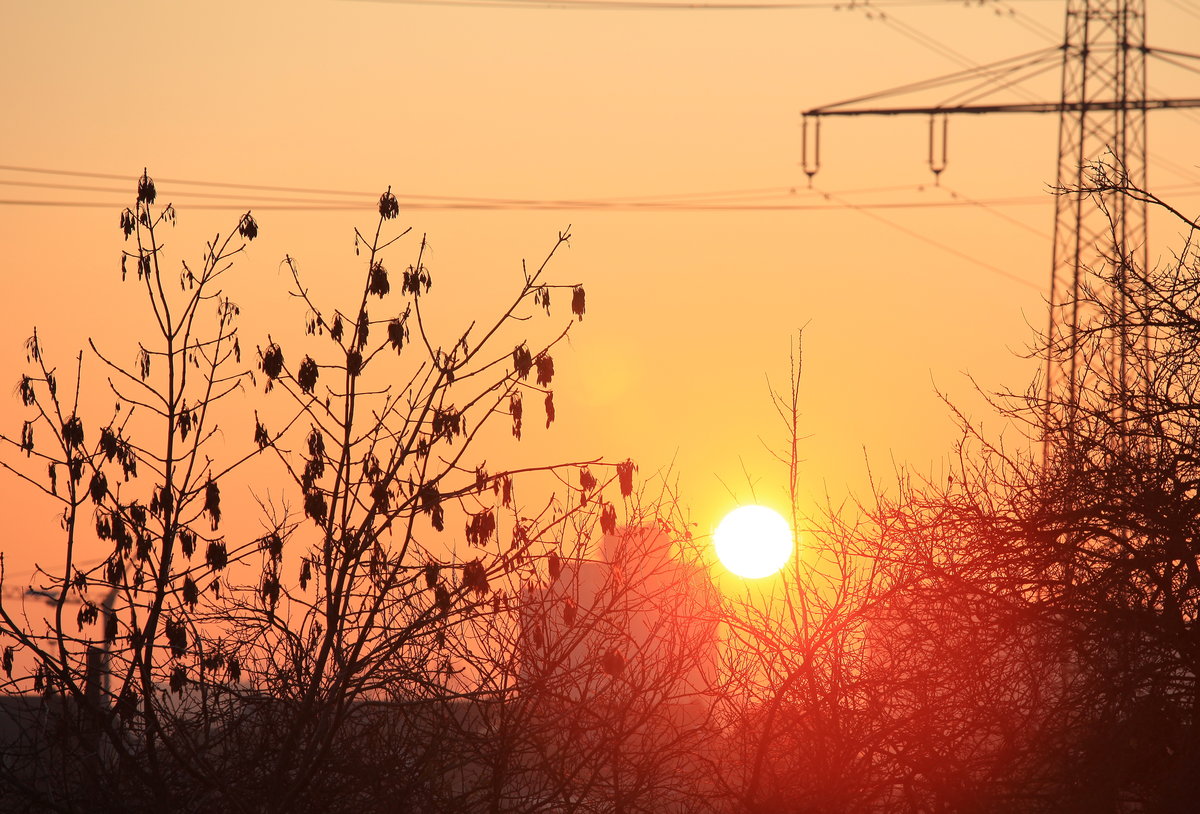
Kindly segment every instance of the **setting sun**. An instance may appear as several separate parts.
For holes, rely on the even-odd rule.
[[[793,546],[791,530],[786,521],[780,514],[764,506],[748,505],[737,508],[725,516],[714,533],[714,544],[719,559],[726,568],[738,576],[754,579],[768,576],[778,571],[791,555]]]

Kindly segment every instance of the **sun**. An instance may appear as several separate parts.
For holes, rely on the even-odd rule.
[[[714,543],[717,555],[722,563],[728,570],[741,577],[755,579],[765,577],[775,573],[786,563],[792,552],[793,546],[792,534],[787,522],[780,514],[766,507],[755,505],[748,505],[737,508],[726,515],[714,532]]]

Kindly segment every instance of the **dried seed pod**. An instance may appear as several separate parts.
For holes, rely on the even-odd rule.
[[[263,354],[260,366],[269,379],[274,380],[281,374],[284,362],[284,357],[281,349],[279,345],[275,343],[271,343]]]
[[[391,191],[390,185],[387,190],[380,196],[378,209],[382,218],[386,220],[397,218],[399,210],[398,201]]]
[[[228,553],[224,541],[215,541],[209,543],[206,553],[206,563],[215,571],[219,571],[224,569],[228,564]]]
[[[381,262],[377,261],[370,265],[368,283],[368,292],[381,298],[388,294],[390,290],[390,285],[387,270]]]
[[[205,487],[205,499],[204,510],[210,514],[212,525],[214,531],[218,528],[221,516],[220,501],[220,491],[217,482],[210,478]]]
[[[602,655],[601,660],[601,667],[603,671],[609,675],[614,677],[618,675],[623,671],[625,664],[625,660],[621,653],[615,649],[611,649]]]
[[[633,474],[637,467],[632,461],[628,459],[616,466],[618,474],[619,484],[621,493],[624,497],[628,497],[632,495]]]
[[[319,375],[318,367],[315,361],[311,357],[306,355],[297,372],[297,382],[302,391],[306,393],[312,394]]]
[[[581,321],[586,311],[585,298],[585,290],[580,286],[575,286],[572,293],[572,306],[571,304],[572,313]]]
[[[144,172],[138,182],[137,191],[137,199],[138,203],[153,204],[156,198],[156,189],[153,181],[148,175],[148,170],[144,168]]]
[[[552,357],[546,353],[541,353],[535,360],[537,371],[536,379],[539,386],[544,387],[548,386],[551,382],[554,374],[554,365]]]
[[[239,222],[238,231],[240,235],[250,241],[254,240],[258,235],[259,232],[258,225],[248,211]]]

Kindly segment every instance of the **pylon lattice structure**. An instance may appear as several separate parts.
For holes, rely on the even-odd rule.
[[[1102,162],[1111,164],[1125,186],[1141,190],[1147,189],[1145,0],[1068,0],[1062,62],[1062,109],[1060,113],[1055,221],[1048,337],[1060,363],[1047,369],[1046,394],[1048,406],[1060,392],[1068,411],[1079,402],[1078,331],[1082,320],[1080,294],[1088,271],[1110,266],[1122,329],[1113,338],[1112,355],[1121,389],[1120,400],[1129,384],[1127,365],[1130,341],[1123,278],[1130,268],[1147,268],[1147,205],[1117,191],[1103,192],[1103,207],[1096,207],[1081,191],[1091,186],[1090,169]]]
[[[1198,59],[1196,55],[1150,48],[1145,43],[1146,19],[1145,0],[1067,0],[1063,44],[975,68],[804,111],[803,168],[810,178],[819,170],[820,119],[831,116],[890,115],[926,115],[930,117],[929,167],[937,176],[946,168],[947,124],[950,114],[1059,113],[1058,156],[1048,338],[1050,342],[1046,373],[1046,409],[1057,411],[1069,437],[1072,412],[1080,397],[1079,332],[1088,315],[1082,312],[1084,287],[1105,274],[1118,283],[1112,295],[1122,298],[1121,276],[1130,268],[1145,268],[1147,257],[1147,206],[1123,193],[1122,189],[1147,190],[1147,110],[1200,107],[1200,98],[1147,98],[1147,56],[1159,56],[1177,65],[1179,59]],[[1058,102],[1032,100],[992,104],[984,100],[1000,90],[1016,90],[1020,83],[1057,68],[1061,70],[1061,92]],[[1127,356],[1133,339],[1123,327],[1112,339],[1108,362],[1118,368],[1119,381],[1128,386]],[[940,104],[878,107],[879,100],[933,91],[947,93]],[[1105,182],[1103,191],[1096,191],[1096,168],[1107,167]],[[1133,304],[1120,300],[1118,314],[1126,314]],[[1089,198],[1099,195],[1101,207]]]

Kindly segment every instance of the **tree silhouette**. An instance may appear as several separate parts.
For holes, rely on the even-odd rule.
[[[79,414],[82,353],[78,355],[74,380],[61,387],[36,330],[26,345],[30,372],[21,378],[18,391],[30,413],[19,438],[0,436],[19,456],[2,461],[3,466],[62,505],[62,551],[54,570],[38,570],[34,586],[51,600],[55,614],[45,625],[5,603],[0,609],[5,644],[6,691],[40,692],[57,710],[54,731],[23,726],[21,745],[12,749],[11,778],[12,787],[50,808],[79,806],[81,800],[126,799],[168,804],[183,745],[171,733],[180,728],[181,695],[188,684],[237,667],[204,643],[202,594],[218,591],[224,568],[250,555],[257,542],[227,543],[221,532],[220,482],[252,454],[229,450],[218,465],[209,457],[217,432],[213,413],[247,376],[237,334],[238,307],[222,295],[221,279],[258,230],[248,212],[227,235],[213,237],[196,271],[184,263],[177,279],[166,270],[160,233],[175,222],[173,206],[155,207],[156,185],[143,173],[134,206],[121,212],[120,227],[132,247],[122,252],[121,279],[141,293],[157,330],[153,343],[139,343],[135,367],[125,368],[93,345],[93,353],[109,374],[108,385],[117,402],[112,415],[99,421]],[[32,659],[29,672],[13,674],[13,662],[22,655]],[[102,545],[107,549],[97,564],[94,556]]]
[[[555,350],[585,313],[584,289],[547,277],[566,232],[485,319],[433,307],[433,297],[459,295],[427,266],[427,241],[395,227],[400,208],[389,190],[381,196],[373,229],[355,232],[357,285],[340,305],[314,295],[291,256],[286,292],[304,331],[273,327],[243,362],[237,307],[225,295],[227,271],[259,231],[250,212],[206,245],[201,262],[169,273],[162,238],[175,219],[144,172],[134,205],[122,213],[124,286],[137,291],[154,329],[127,358],[92,345],[64,382],[35,330],[17,392],[28,414],[18,431],[0,434],[0,467],[59,505],[62,522],[28,586],[0,572],[0,808],[17,811],[101,810],[619,812],[1189,811],[1200,789],[1200,361],[1200,262],[1191,239],[1173,262],[1148,270],[1131,265],[1118,245],[1107,271],[1081,293],[1081,343],[1071,348],[1040,340],[1048,358],[1076,355],[1075,387],[1047,394],[1041,382],[992,400],[1000,414],[1025,428],[1030,444],[1006,449],[967,422],[945,481],[899,472],[894,486],[810,517],[798,493],[801,428],[799,346],[786,392],[771,392],[788,436],[780,456],[801,551],[763,591],[714,591],[701,545],[673,489],[638,482],[633,461],[569,460],[525,467],[488,466],[534,422],[554,423]],[[105,369],[114,412],[95,419],[80,380],[85,363]],[[1096,167],[1090,189],[1158,202],[1110,167]]]
[[[4,467],[63,505],[62,565],[36,575],[55,608],[46,625],[10,602],[0,607],[7,694],[19,734],[5,748],[6,805],[55,810],[222,808],[230,810],[367,810],[400,804],[451,811],[467,787],[446,770],[477,773],[481,757],[448,737],[516,691],[515,652],[490,645],[495,630],[514,631],[519,590],[601,525],[611,530],[632,487],[633,463],[578,462],[489,471],[478,448],[496,429],[520,439],[530,403],[553,422],[554,347],[585,314],[585,291],[545,280],[551,257],[570,238],[566,231],[491,318],[455,328],[446,341],[426,313],[434,282],[421,237],[413,261],[396,274],[384,255],[409,233],[386,234],[399,209],[390,190],[381,196],[375,229],[355,234],[363,281],[350,308],[324,305],[309,293],[293,258],[286,258],[295,299],[306,308],[304,337],[270,335],[258,349],[256,369],[243,362],[236,307],[219,287],[233,260],[259,232],[251,214],[207,245],[200,268],[168,272],[160,234],[175,221],[172,206],[156,207],[155,183],[143,173],[134,206],[121,214],[120,226],[133,247],[123,254],[122,274],[142,295],[159,331],[154,342],[141,342],[132,370],[93,345],[93,355],[109,370],[117,411],[103,424],[79,414],[79,377],[67,398],[36,332],[27,347],[31,369],[17,389],[31,415],[18,436],[0,436],[10,448]],[[255,460],[253,474],[291,484],[280,497],[260,501],[262,534],[227,537],[221,497],[242,486],[233,474]],[[570,304],[566,319],[538,342],[528,319],[551,312],[558,293]],[[519,482],[544,493],[566,492],[530,513],[515,495]],[[253,395],[257,409],[222,412],[223,401],[239,390]]]
[[[726,595],[720,615],[725,641],[720,712],[725,758],[714,762],[712,768],[730,810],[752,812],[801,811],[866,811],[887,804],[886,790],[877,779],[877,765],[888,722],[879,716],[871,693],[881,680],[872,672],[869,627],[872,612],[898,589],[905,574],[878,551],[878,525],[842,507],[830,506],[820,518],[803,511],[798,487],[803,433],[801,410],[802,332],[792,349],[788,389],[770,394],[785,430],[784,450],[777,456],[786,473],[791,525],[797,536],[795,554],[766,589]]]
[[[1046,458],[989,443],[969,426],[948,484],[923,483],[874,508],[889,557],[904,559],[920,577],[888,629],[903,672],[889,678],[902,683],[894,697],[909,699],[899,721],[914,734],[897,747],[897,758],[914,767],[909,786],[921,806],[1035,811],[1188,810],[1194,803],[1200,755],[1196,748],[1199,651],[1196,644],[1198,476],[1197,348],[1200,320],[1195,294],[1200,270],[1191,239],[1175,261],[1150,270],[1131,264],[1114,227],[1114,255],[1072,306],[1086,316],[1077,350],[1044,342],[1045,354],[1066,364],[1065,354],[1078,352],[1074,400],[1065,386],[1047,398],[1040,383],[995,402],[1003,414],[1025,425],[1031,438],[1048,443]],[[1148,194],[1128,187],[1118,168],[1096,166],[1090,192],[1120,192],[1146,201]]]

